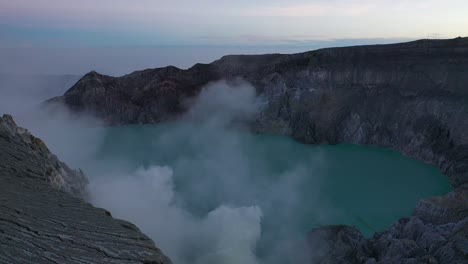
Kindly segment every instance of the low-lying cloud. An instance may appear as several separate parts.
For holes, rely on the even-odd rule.
[[[256,206],[242,207],[234,207],[227,205],[222,205],[212,211],[202,218],[197,217],[176,205],[172,170],[168,167],[152,166],[146,169],[140,168],[132,175],[113,175],[111,181],[109,178],[93,180],[90,189],[95,205],[107,208],[116,216],[131,221],[139,226],[143,232],[152,237],[165,253],[169,255],[175,263],[258,263],[254,251],[256,243],[260,236],[261,229],[260,224],[262,213],[260,208]]]

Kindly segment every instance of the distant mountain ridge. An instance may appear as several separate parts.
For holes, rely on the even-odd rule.
[[[439,167],[450,178],[453,185],[458,186],[468,181],[467,165],[461,165],[457,161],[468,155],[468,113],[465,107],[468,103],[468,37],[448,40],[422,40],[397,44],[330,48],[290,55],[275,54],[263,55],[230,55],[208,64],[197,64],[185,71],[172,66],[135,72],[121,77],[106,76],[93,71],[85,75],[62,96],[53,98],[47,102],[61,102],[74,111],[85,111],[100,118],[109,125],[143,124],[156,123],[175,119],[187,110],[186,100],[198,94],[203,86],[216,80],[242,78],[251,83],[267,104],[257,116],[251,127],[253,131],[289,135],[304,143],[336,143],[343,142],[374,145],[391,148]]]

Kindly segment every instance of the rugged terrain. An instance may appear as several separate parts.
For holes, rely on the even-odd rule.
[[[85,202],[87,181],[82,172],[73,170],[51,153],[43,142],[29,133],[26,129],[17,126],[10,115],[4,115],[0,120],[0,263],[157,263],[161,264],[172,263],[161,252],[148,237],[141,233],[137,227],[125,221],[114,219],[108,211],[94,207],[90,204]]]
[[[273,54],[269,55],[227,56],[210,64],[197,64],[186,70],[170,67],[144,70],[120,77],[105,76],[93,71],[84,76],[62,96],[48,100],[65,104],[72,110],[89,112],[101,118],[109,125],[141,124],[154,123],[175,119],[187,109],[190,98],[198,94],[204,85],[217,80],[243,78],[254,86],[263,105],[251,127],[253,131],[289,135],[301,142],[311,144],[326,143],[333,144],[342,142],[380,146],[397,150],[404,154],[436,166],[450,179],[454,191],[446,196],[421,201],[410,218],[401,219],[386,231],[366,240],[352,227],[340,226],[319,228],[310,233],[310,251],[315,253],[318,246],[328,254],[312,256],[321,263],[465,263],[468,258],[468,107],[468,37],[448,40],[421,40],[408,43],[325,49],[293,55]]]
[[[101,118],[109,125],[141,124],[154,123],[174,119],[186,110],[188,99],[197,94],[204,85],[215,80],[242,78],[251,83],[264,103],[252,127],[255,131],[290,135],[303,143],[338,143],[343,142],[374,145],[391,148],[418,159],[437,166],[448,176],[455,187],[468,182],[468,165],[466,161],[468,154],[468,37],[449,40],[423,40],[399,44],[332,48],[291,55],[262,55],[226,56],[210,64],[197,64],[186,70],[170,67],[144,70],[120,77],[105,76],[93,71],[84,76],[62,96],[49,100],[53,102],[62,102],[75,111],[87,111]]]

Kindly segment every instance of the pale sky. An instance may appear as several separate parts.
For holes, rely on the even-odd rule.
[[[127,52],[122,60],[135,60],[114,73],[121,74],[130,69],[151,66],[162,66],[166,64],[188,67],[196,61],[208,62],[228,52],[235,53],[296,52],[324,47],[397,42],[425,38],[451,38],[459,36],[468,36],[468,0],[460,0],[308,0],[281,1],[277,0],[239,0],[233,1],[209,0],[37,0],[0,0],[0,56],[10,58],[9,62],[0,62],[0,72],[11,71],[11,66],[24,67],[47,68],[44,63],[50,64],[52,73],[59,69],[68,73],[83,72],[90,59],[99,62],[87,66],[98,68],[105,65],[100,61],[107,58],[116,59],[114,55]],[[141,48],[184,47],[204,47],[206,56],[201,56],[198,51],[189,52],[192,59],[177,60],[180,50],[167,55],[164,51],[143,63],[147,56]],[[82,59],[83,54],[77,55],[74,50],[82,51],[87,49],[94,50],[86,54],[91,58],[83,62],[83,68],[65,70],[58,64],[49,63],[50,57],[55,56],[60,63],[69,63],[64,58],[76,60]],[[136,53],[120,51],[112,55],[106,48],[131,49]],[[227,50],[210,53],[210,47]],[[136,61],[135,56],[140,56],[142,60]],[[46,49],[46,53],[37,49]],[[102,69],[109,72],[113,70]]]
[[[0,0],[0,26],[2,45],[104,45],[124,45],[128,46],[151,45],[293,45],[320,40],[394,38],[400,39],[435,38],[449,38],[468,35],[468,0],[414,0],[410,1],[394,0],[300,0],[290,1],[268,0],[240,0],[232,1],[210,0],[195,0],[189,1],[173,0],[25,0]]]

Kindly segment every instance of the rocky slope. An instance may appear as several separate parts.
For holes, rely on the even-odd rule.
[[[251,127],[253,131],[289,135],[301,142],[310,144],[342,142],[380,146],[397,150],[404,154],[439,167],[449,178],[455,191],[445,196],[421,201],[410,218],[402,219],[386,231],[366,240],[353,228],[340,226],[320,228],[310,233],[311,253],[319,247],[325,254],[313,254],[314,259],[324,263],[465,263],[468,256],[468,196],[467,187],[468,179],[468,37],[448,40],[421,40],[408,43],[324,49],[300,54],[286,55],[277,54],[244,56],[227,56],[210,64],[197,64],[186,70],[170,67],[140,71],[117,78],[90,72],[84,76],[62,96],[54,98],[49,101],[63,103],[73,110],[89,112],[103,119],[109,125],[154,123],[174,119],[187,110],[186,101],[197,94],[204,85],[215,80],[242,78],[251,83],[264,103]],[[313,242],[324,240],[331,243]]]
[[[81,171],[72,170],[49,151],[44,143],[24,129],[17,126],[10,115],[4,115],[0,120],[0,263],[158,263],[162,264],[171,263],[152,242],[132,224],[121,220],[113,219],[108,211],[94,207],[82,199],[86,194],[87,180]]]

